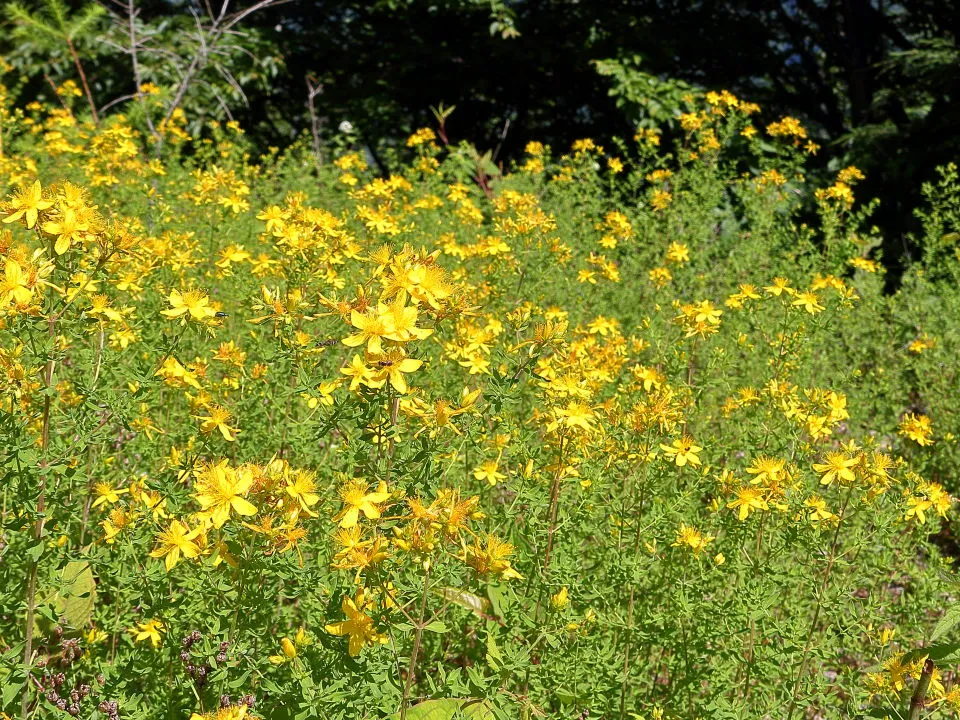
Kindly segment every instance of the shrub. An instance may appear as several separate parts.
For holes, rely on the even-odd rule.
[[[2,210],[3,528],[2,670],[4,710],[44,716],[249,718],[826,717],[872,712],[903,716],[914,694],[933,712],[958,707],[947,646],[924,647],[953,588],[951,557],[930,539],[949,519],[956,444],[956,370],[957,177],[952,166],[928,190],[926,257],[907,271],[900,291],[886,295],[868,204],[856,201],[857,168],[844,168],[827,189],[806,186],[803,158],[817,149],[791,117],[760,129],[750,121],[757,108],[724,92],[688,99],[677,144],[669,148],[653,128],[605,150],[586,138],[560,157],[534,142],[523,164],[503,174],[471,147],[443,148],[429,128],[412,135],[403,173],[377,177],[360,151],[318,168],[304,143],[254,159],[239,127],[214,125],[193,139],[178,116],[165,126],[162,152],[117,116],[92,128],[63,108],[2,109],[0,176],[9,188]]]

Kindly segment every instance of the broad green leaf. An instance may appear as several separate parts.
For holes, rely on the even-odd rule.
[[[86,625],[91,620],[96,596],[96,583],[88,562],[82,561],[70,561],[61,572],[61,587],[58,593],[61,598],[62,614],[70,626],[79,629]]]
[[[941,664],[955,662],[960,656],[960,643],[940,643],[921,648],[915,649],[905,654],[901,659],[901,664],[907,664],[922,658],[927,657]]]
[[[960,604],[956,604],[949,608],[934,629],[930,639],[936,642],[953,629],[960,621]]]
[[[489,599],[477,595],[457,588],[449,587],[445,587],[439,592],[447,601],[462,607],[485,619],[489,619],[492,605]]]
[[[462,718],[466,720],[493,720],[493,713],[489,705],[486,701],[478,699],[465,699],[448,698],[442,699],[428,700],[408,708],[406,715],[407,720],[458,720]],[[399,720],[400,712],[388,716],[388,720]]]
[[[61,569],[58,587],[51,590],[38,602],[38,606],[50,605],[59,621],[77,630],[82,629],[91,620],[96,597],[96,583],[88,561],[70,561]],[[37,630],[42,634],[46,634],[51,628],[45,626],[41,612],[37,619]]]

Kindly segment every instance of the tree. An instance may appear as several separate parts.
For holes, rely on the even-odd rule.
[[[14,26],[13,38],[34,45],[37,52],[51,55],[66,49],[73,63],[83,88],[94,122],[99,123],[98,112],[78,50],[78,43],[96,37],[106,11],[104,7],[92,2],[82,6],[79,11],[71,13],[62,0],[43,0],[40,9],[32,11],[18,1],[8,2],[4,9],[7,18]]]

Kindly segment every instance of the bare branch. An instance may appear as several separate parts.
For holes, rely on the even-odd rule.
[[[233,16],[226,24],[224,30],[229,29],[237,24],[250,15],[272,5],[280,4],[290,0],[259,0],[261,1],[247,9]]]
[[[234,120],[234,119],[228,105],[223,98],[215,86],[204,80],[200,80],[199,84],[208,88],[211,92],[230,122]]]
[[[323,164],[322,149],[320,137],[320,132],[323,122],[318,115],[315,104],[315,99],[323,93],[323,84],[319,82],[311,75],[307,74],[305,78],[307,89],[307,104],[311,120],[311,131],[315,160],[318,167]]]
[[[245,105],[249,105],[248,99],[244,91],[239,83],[229,71],[224,67],[218,64],[214,66],[217,71],[235,91],[242,99]]]
[[[118,97],[114,99],[102,106],[99,110],[101,114],[105,113],[108,109],[116,105],[129,100],[138,98],[138,93],[133,93]]]
[[[180,82],[163,120],[168,121],[183,101],[190,84],[195,80],[197,75],[207,64],[211,55],[219,52],[219,44],[225,35],[231,34],[232,29],[245,18],[256,12],[272,5],[278,4],[285,0],[263,0],[244,10],[228,16],[229,0],[223,0],[219,15],[206,30],[200,22],[198,14],[194,13],[200,46],[184,71]]]
[[[134,95],[140,104],[147,124],[151,134],[155,139],[159,138],[141,89],[143,83],[137,53],[138,47],[136,31],[136,19],[139,13],[134,4],[135,0],[127,0],[128,30],[129,34],[130,52],[133,73],[136,86]]]

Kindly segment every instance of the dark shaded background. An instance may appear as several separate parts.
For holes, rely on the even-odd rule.
[[[716,1],[626,0],[622,1],[518,0],[511,2],[468,0],[345,2],[294,0],[254,16],[243,25],[257,37],[256,51],[284,58],[274,77],[247,91],[247,101],[231,109],[259,146],[282,145],[310,126],[306,108],[306,77],[324,86],[315,103],[326,133],[333,134],[341,121],[348,120],[356,127],[358,141],[378,150],[399,143],[413,128],[434,123],[429,108],[441,102],[457,106],[448,123],[450,141],[468,140],[482,149],[501,145],[498,160],[510,161],[533,138],[565,150],[576,137],[631,136],[637,115],[608,96],[609,81],[599,76],[590,61],[638,55],[642,70],[664,79],[684,80],[707,89],[728,89],[763,106],[763,122],[789,113],[802,119],[825,148],[814,162],[825,174],[851,163],[863,168],[868,178],[859,194],[877,195],[883,201],[875,219],[885,232],[887,261],[894,267],[912,248],[906,235],[916,228],[911,209],[918,204],[921,182],[934,179],[934,166],[958,158],[960,107],[957,98],[960,75],[960,7],[952,0],[892,2],[864,0]],[[92,69],[99,103],[133,84],[122,56]],[[153,1],[138,4],[147,23],[191,23],[190,5]],[[509,15],[520,36],[505,38],[491,30],[492,12]],[[0,52],[17,52],[0,36]],[[124,13],[105,0],[115,19]],[[23,87],[43,88],[40,80]]]

